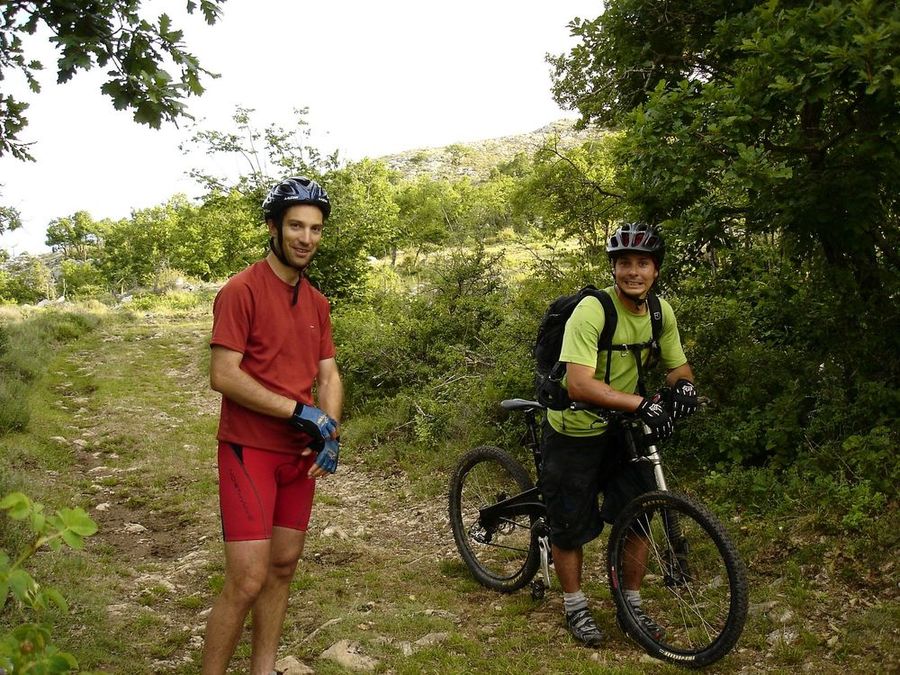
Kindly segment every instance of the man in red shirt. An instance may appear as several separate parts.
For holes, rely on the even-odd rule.
[[[305,272],[317,249],[331,206],[325,190],[311,179],[288,178],[271,189],[262,206],[270,236],[267,256],[230,279],[216,296],[211,343],[210,378],[212,388],[223,395],[218,435],[219,490],[226,563],[224,586],[208,618],[201,671],[206,675],[225,673],[248,614],[252,612],[251,674],[266,675],[272,672],[288,600],[290,584],[303,549],[317,479],[336,470],[339,451],[338,428],[344,394],[336,362],[328,301],[307,279]],[[318,408],[313,400],[313,384],[317,390]]]

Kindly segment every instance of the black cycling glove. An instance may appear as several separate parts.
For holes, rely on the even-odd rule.
[[[675,384],[672,390],[672,400],[674,417],[677,419],[689,416],[697,410],[698,404],[698,397],[696,388],[693,383],[686,379],[680,378]]]
[[[661,402],[661,397],[657,394],[650,398],[644,398],[641,403],[635,411],[639,418],[651,429],[652,439],[655,442],[664,440],[670,436],[674,429],[673,420]]]

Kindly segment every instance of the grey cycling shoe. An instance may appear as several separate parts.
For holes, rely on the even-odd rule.
[[[589,647],[599,647],[602,643],[603,637],[594,620],[588,608],[585,607],[574,611],[566,613],[566,623],[568,631],[579,641]]]
[[[645,633],[651,636],[653,639],[658,641],[664,638],[666,634],[665,630],[652,619],[644,613],[640,607],[632,605],[631,612],[635,619],[643,628]],[[625,623],[621,614],[617,612],[616,616],[618,625],[623,632],[630,637],[629,631],[625,629]]]

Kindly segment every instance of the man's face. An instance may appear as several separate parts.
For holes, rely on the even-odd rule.
[[[317,207],[306,203],[289,207],[284,213],[282,222],[283,240],[283,255],[291,266],[300,269],[305,268],[311,261],[317,249],[322,236],[323,224],[323,212]],[[273,221],[269,219],[268,224],[270,234],[278,243],[278,225]]]
[[[638,253],[624,253],[616,258],[614,263],[613,272],[616,283],[623,292],[629,295],[643,297],[651,288],[658,275],[654,259],[649,255]]]

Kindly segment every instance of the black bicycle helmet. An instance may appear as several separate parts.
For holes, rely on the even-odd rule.
[[[611,237],[607,246],[607,252],[610,259],[614,260],[618,255],[629,252],[637,252],[649,254],[655,261],[658,269],[662,267],[665,251],[665,243],[656,227],[643,223],[626,223],[619,227]]]
[[[265,219],[279,220],[283,212],[291,206],[302,204],[316,205],[322,212],[324,220],[330,216],[331,206],[327,193],[317,182],[305,177],[292,177],[284,180],[272,188],[262,203],[262,207]]]

